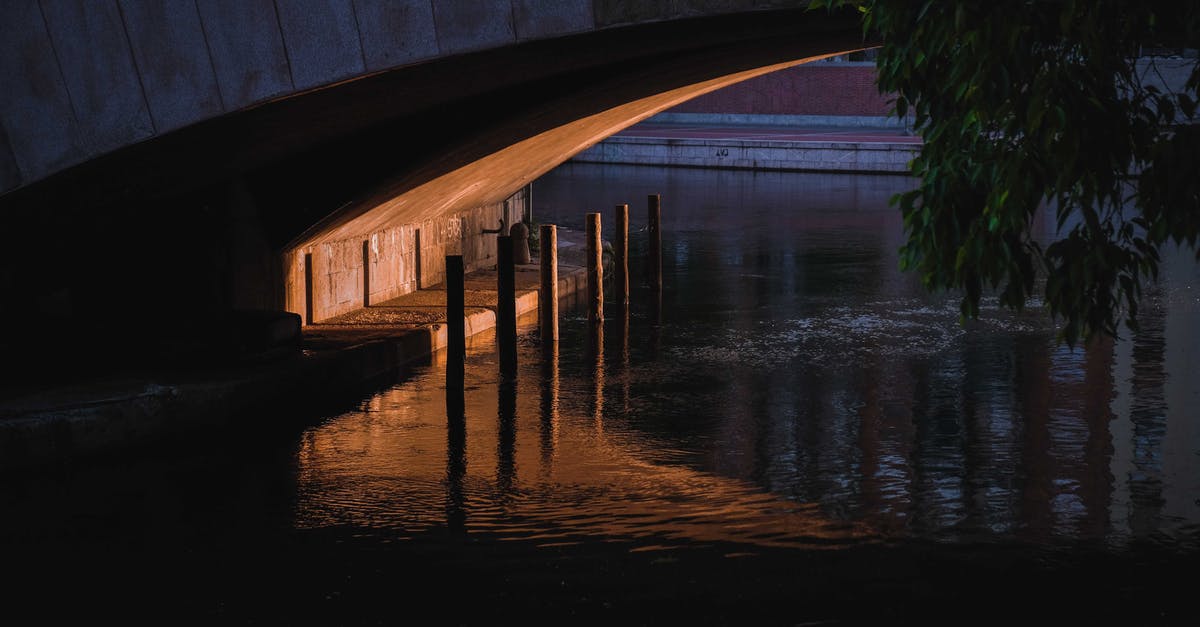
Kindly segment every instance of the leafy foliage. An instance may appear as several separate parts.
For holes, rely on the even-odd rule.
[[[1002,305],[1021,309],[1039,287],[1051,312],[1064,321],[1060,337],[1070,345],[1100,333],[1116,335],[1121,321],[1135,329],[1143,282],[1157,278],[1160,248],[1170,241],[1195,248],[1200,227],[1200,129],[1196,115],[1200,71],[1194,61],[1185,84],[1174,92],[1164,88],[1154,59],[1144,54],[1149,47],[1200,48],[1200,3],[1050,0],[999,2],[881,0],[817,0],[812,8],[858,5],[867,37],[882,41],[878,59],[880,90],[896,94],[895,113],[910,115],[925,144],[910,169],[921,181],[917,188],[892,199],[902,212],[908,240],[901,250],[903,267],[918,271],[927,288],[963,290],[963,317],[977,317],[982,292],[995,289]],[[1058,229],[1045,247],[1033,231],[1039,211],[1055,211]]]

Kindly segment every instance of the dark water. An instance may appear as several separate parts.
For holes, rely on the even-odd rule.
[[[956,572],[930,568],[935,575],[890,572],[865,546],[919,552],[984,547],[977,570],[1006,565],[1000,546],[1119,555],[1149,542],[1173,555],[1192,555],[1200,523],[1200,270],[1188,254],[1168,254],[1162,282],[1149,291],[1139,334],[1074,350],[1056,345],[1053,325],[1039,309],[1011,314],[986,301],[982,321],[961,325],[954,298],[929,295],[896,267],[901,225],[886,199],[910,183],[899,177],[782,174],[574,165],[560,168],[534,185],[535,219],[581,230],[585,212],[601,210],[609,234],[615,202],[631,205],[632,302],[627,313],[610,301],[599,351],[580,310],[565,310],[558,353],[544,355],[530,320],[522,328],[519,378],[501,386],[490,333],[473,339],[468,356],[464,430],[447,430],[443,361],[418,366],[393,385],[303,427],[223,435],[186,450],[5,481],[3,531],[9,548],[24,548],[53,575],[66,555],[102,553],[101,563],[158,554],[204,560],[204,582],[227,562],[243,603],[255,577],[246,557],[270,547],[268,579],[286,579],[323,603],[335,603],[369,572],[403,572],[407,585],[422,586],[422,574],[492,563],[502,551],[504,583],[520,570],[566,582],[570,577],[537,561],[567,551],[647,555],[645,564],[670,568],[682,550],[715,548],[719,559],[776,554],[789,578],[799,556],[845,554],[857,587],[873,577],[895,587],[928,576],[953,581]],[[664,291],[658,304],[642,281],[646,193],[664,195]],[[377,549],[412,546],[423,558],[375,563]],[[584,588],[618,575],[599,567],[574,573]],[[673,580],[629,567],[622,575],[641,582]],[[367,547],[356,557],[330,557],[330,546]],[[205,611],[222,617],[226,598],[214,591]],[[933,597],[905,588],[893,598]],[[310,606],[288,599],[293,615]],[[694,583],[695,572],[675,575]]]

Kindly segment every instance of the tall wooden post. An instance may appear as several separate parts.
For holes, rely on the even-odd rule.
[[[540,267],[539,319],[541,339],[544,347],[557,342],[559,338],[558,319],[558,282],[556,225],[543,223],[540,227],[539,243]]]
[[[590,323],[597,324],[603,322],[603,274],[601,232],[601,217],[599,213],[588,213],[586,224],[586,233],[588,319]]]
[[[658,292],[662,287],[662,261],[661,238],[661,195],[652,193],[648,198],[648,233],[649,237],[648,248],[648,280],[652,289]]]
[[[629,222],[628,209],[628,203],[615,206],[614,260],[616,301],[621,304],[629,303],[628,237],[628,226]]]
[[[500,367],[501,375],[506,378],[515,378],[517,368],[515,295],[514,254],[512,238],[506,234],[497,237],[497,278],[498,282],[497,325],[496,337],[499,347]]]
[[[362,243],[362,272],[363,286],[362,284],[363,294],[362,302],[364,308],[370,306],[370,241],[365,239]]]
[[[304,258],[304,271],[305,283],[304,287],[305,311],[305,324],[310,325],[314,324],[314,281],[313,258],[312,253],[305,253]]]
[[[465,366],[465,316],[464,297],[465,283],[463,259],[462,255],[447,255],[445,265],[447,344],[447,376],[446,389],[448,414],[453,415],[461,412],[463,401]]]

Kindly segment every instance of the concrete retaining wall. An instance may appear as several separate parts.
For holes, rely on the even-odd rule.
[[[874,63],[817,61],[757,77],[698,97],[669,110],[670,113],[746,114],[769,115],[862,116],[879,118],[889,116],[892,96],[879,93],[876,83],[877,70]]]
[[[775,141],[703,139],[669,139],[626,137],[612,137],[578,154],[572,161],[595,163],[742,169],[876,173],[907,173],[907,163],[919,153],[920,144],[902,143],[874,143]]]
[[[358,309],[372,302],[377,303],[444,281],[445,255],[462,254],[467,272],[494,264],[496,260],[496,237],[483,231],[497,229],[501,220],[510,226],[524,214],[527,200],[525,190],[521,190],[505,201],[422,222],[392,227],[360,237],[305,246],[289,252],[284,259],[286,309],[306,319],[306,256],[311,255],[312,273],[312,322],[318,322]]]

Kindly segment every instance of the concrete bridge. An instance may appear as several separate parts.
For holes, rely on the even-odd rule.
[[[0,261],[0,322],[94,332],[119,327],[138,337],[166,332],[162,319],[195,320],[190,333],[222,313],[240,309],[288,309],[316,321],[440,280],[442,254],[461,251],[470,266],[488,263],[495,246],[481,231],[520,217],[526,184],[588,146],[654,113],[736,81],[865,45],[855,14],[807,12],[781,0],[405,0],[95,0],[11,0],[0,5],[0,77],[0,218],[6,226]]]

